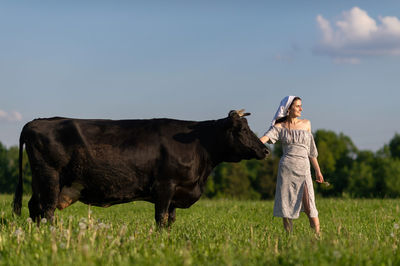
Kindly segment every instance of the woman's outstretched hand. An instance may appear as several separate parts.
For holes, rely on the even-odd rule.
[[[262,143],[265,144],[267,141],[268,143],[269,137],[265,136],[264,136],[260,138],[259,138]]]

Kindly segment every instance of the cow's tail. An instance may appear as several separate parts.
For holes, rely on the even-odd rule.
[[[23,136],[23,130],[21,133],[19,144],[19,175],[18,182],[14,196],[13,207],[14,213],[18,214],[16,215],[21,215],[22,200],[23,190],[23,146],[25,142]]]

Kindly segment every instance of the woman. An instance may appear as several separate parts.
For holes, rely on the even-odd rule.
[[[299,217],[300,211],[304,211],[307,215],[311,226],[318,235],[320,231],[320,226],[318,216],[318,212],[315,205],[314,193],[310,169],[310,160],[315,172],[317,182],[323,183],[324,179],[317,160],[318,153],[315,144],[311,130],[311,124],[309,120],[303,119],[299,119],[302,111],[302,103],[300,97],[290,96],[286,96],[281,102],[279,107],[273,119],[271,127],[260,139],[263,143],[274,143],[278,140],[281,140],[283,147],[283,155],[280,161],[279,165],[274,208],[274,216],[283,218],[283,224],[286,231],[291,233],[292,229],[292,220]]]

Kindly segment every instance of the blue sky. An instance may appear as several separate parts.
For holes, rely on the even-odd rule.
[[[16,145],[23,125],[34,118],[57,116],[88,118],[126,119],[164,117],[191,120],[204,120],[224,118],[230,110],[244,108],[253,114],[248,118],[251,129],[260,136],[267,129],[281,99],[286,95],[297,95],[303,98],[303,117],[311,120],[313,129],[328,129],[349,136],[359,149],[377,150],[390,141],[396,132],[400,133],[399,105],[400,99],[400,1],[217,1],[1,1],[0,7],[0,141],[7,146]]]

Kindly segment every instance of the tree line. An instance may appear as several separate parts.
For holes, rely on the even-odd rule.
[[[318,130],[313,134],[319,154],[318,159],[325,180],[329,182],[329,186],[313,182],[316,194],[327,197],[339,197],[343,196],[356,198],[389,197],[400,197],[400,134],[396,133],[390,142],[376,152],[365,150],[359,150],[348,136],[325,130]],[[244,199],[270,199],[274,197],[279,160],[282,154],[282,147],[280,143],[276,143],[273,147],[271,156],[265,160],[256,160],[242,161],[238,163],[223,163],[217,166],[209,178],[205,193],[206,197],[226,197]],[[313,180],[315,176],[312,170]]]
[[[319,153],[318,160],[325,179],[331,185],[318,184],[314,182],[315,191],[318,195],[330,197],[338,197],[342,196],[358,198],[385,197],[400,197],[400,134],[396,133],[390,142],[376,152],[365,150],[359,150],[348,136],[325,130],[318,130],[313,134]],[[209,177],[206,186],[204,195],[209,198],[263,199],[272,199],[274,194],[279,161],[282,154],[281,144],[276,143],[272,149],[272,153],[266,160],[249,160],[236,163],[222,163],[217,166]],[[14,193],[18,177],[18,147],[14,146],[7,149],[0,141],[0,193]],[[24,193],[31,193],[31,172],[27,156],[24,151],[23,165],[24,177]]]

